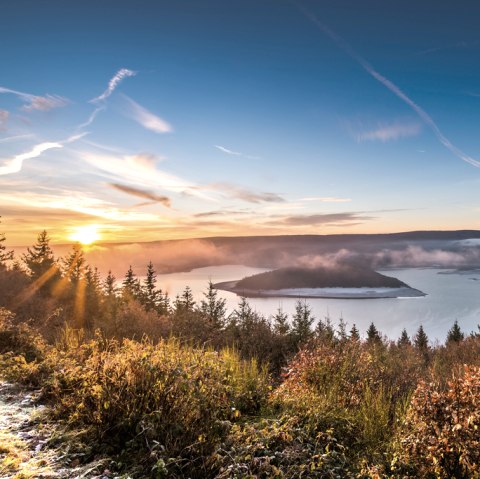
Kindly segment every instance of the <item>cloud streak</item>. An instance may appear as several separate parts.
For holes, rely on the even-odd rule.
[[[171,200],[166,196],[158,195],[146,190],[141,189],[128,186],[117,183],[111,183],[108,185],[115,189],[130,195],[149,200],[151,202],[160,203],[167,207],[171,207]]]
[[[237,156],[241,156],[242,154],[239,152],[234,151],[224,147],[220,145],[214,145],[214,147],[223,152],[229,155]]]
[[[422,127],[420,123],[397,123],[399,122],[385,125],[379,125],[379,127],[373,130],[356,133],[355,138],[357,142],[374,141],[389,142],[387,141],[397,140],[401,138],[416,136],[421,132]]]
[[[7,124],[9,116],[9,112],[6,110],[1,110],[0,108],[0,131],[4,130],[7,128]]]
[[[173,130],[170,124],[161,118],[157,116],[125,95],[122,96],[127,100],[129,106],[129,110],[128,115],[135,121],[145,128],[149,130],[159,134],[172,132]]]
[[[127,77],[132,77],[136,75],[136,72],[126,68],[121,68],[110,80],[106,89],[102,94],[95,98],[89,101],[92,103],[96,103],[101,102],[107,99],[115,90],[123,79]]]
[[[269,221],[268,224],[290,226],[310,226],[331,225],[340,226],[343,222],[350,226],[352,222],[358,223],[375,219],[374,217],[366,216],[362,213],[354,212],[346,212],[344,213],[316,214],[306,215],[294,215],[276,219]]]
[[[349,198],[331,197],[304,197],[306,198],[302,198],[298,201],[307,202],[317,202],[334,203],[338,203],[349,202],[353,201]]]
[[[48,94],[44,96],[38,96],[23,92],[18,91],[3,87],[0,87],[0,93],[4,93],[16,95],[18,97],[27,104],[22,107],[22,110],[29,112],[34,110],[41,111],[49,111],[49,110],[66,106],[69,102],[69,100],[65,98],[58,95],[52,95]]]
[[[362,57],[341,37],[328,27],[309,11],[300,5],[301,12],[308,18],[343,51],[348,55],[357,63],[371,76],[411,108],[430,129],[434,134],[439,142],[455,156],[460,159],[480,169],[480,162],[465,153],[457,147],[444,135],[430,115],[409,97],[395,84],[377,71]]]
[[[20,172],[22,168],[24,160],[26,160],[35,158],[39,156],[44,152],[50,149],[57,148],[62,148],[62,144],[54,142],[46,142],[34,146],[32,149],[27,152],[15,156],[11,159],[6,161],[4,165],[0,167],[0,175],[4,175],[16,173]]]
[[[216,183],[210,186],[212,189],[221,191],[228,196],[234,198],[242,200],[251,203],[256,203],[256,204],[265,202],[270,203],[282,203],[286,200],[276,193],[266,192],[258,192],[230,183]]]

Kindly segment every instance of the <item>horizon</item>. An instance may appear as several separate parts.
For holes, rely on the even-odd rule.
[[[124,244],[141,243],[178,242],[183,241],[233,239],[247,238],[252,239],[284,237],[306,237],[365,236],[387,236],[436,233],[475,233],[480,234],[480,229],[459,229],[457,230],[419,230],[397,231],[386,233],[335,233],[323,234],[307,233],[303,234],[299,233],[266,235],[241,235],[219,236],[191,237],[172,238],[166,239],[142,241],[116,241],[96,240],[91,243],[82,243],[81,241],[57,242],[49,240],[49,242],[52,246],[69,247],[78,243],[83,248],[87,248],[94,245],[105,246],[111,245],[118,246]],[[16,245],[8,244],[12,248],[26,248],[31,246],[36,240],[38,233],[29,244]],[[51,233],[47,231],[49,239]]]
[[[51,234],[52,243],[125,243],[217,237],[251,236],[358,234],[389,234],[401,231],[479,229],[480,162],[474,157],[480,150],[476,126],[480,120],[480,68],[473,63],[480,48],[474,12],[480,13],[480,5],[470,0],[467,8],[409,1],[396,5],[338,0],[334,2],[249,0],[166,3],[144,0],[134,5],[127,0],[72,5],[53,0],[40,5],[20,0],[5,6],[0,21],[1,61],[5,68],[0,79],[0,214],[9,244],[30,244],[44,228]]]

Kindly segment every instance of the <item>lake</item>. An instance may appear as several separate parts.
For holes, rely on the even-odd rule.
[[[372,320],[382,333],[393,339],[397,338],[405,326],[409,335],[413,335],[421,323],[431,340],[437,339],[443,342],[449,329],[456,318],[465,334],[477,330],[477,326],[480,322],[480,272],[446,274],[448,270],[431,269],[398,269],[380,270],[381,273],[398,278],[413,288],[423,291],[428,296],[413,298],[366,299],[332,299],[316,298],[307,300],[315,317],[322,319],[329,316],[333,324],[337,324],[340,316],[347,322],[349,329],[354,322],[363,336]],[[158,275],[158,287],[168,291],[172,298],[181,293],[186,285],[190,286],[196,300],[201,300],[209,279],[214,283],[235,280],[268,270],[237,265],[228,265],[195,269],[190,272]],[[294,312],[295,298],[249,298],[248,302],[254,309],[267,317],[274,314],[280,305],[290,315]],[[229,313],[236,308],[239,298],[236,294],[220,290],[218,295],[226,299]]]

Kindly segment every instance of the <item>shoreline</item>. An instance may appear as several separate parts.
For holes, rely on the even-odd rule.
[[[416,289],[408,287],[404,287],[392,288],[388,287],[372,288],[367,287],[351,288],[334,287],[328,288],[290,288],[275,290],[263,290],[241,289],[235,287],[239,281],[228,281],[214,284],[215,289],[227,291],[249,298],[269,298],[276,297],[313,299],[317,298],[330,299],[379,299],[414,298],[425,297],[426,293]]]

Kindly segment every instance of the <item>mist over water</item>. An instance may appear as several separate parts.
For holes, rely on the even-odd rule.
[[[334,299],[316,298],[306,300],[312,309],[313,315],[318,319],[330,318],[333,324],[337,324],[340,316],[348,323],[348,327],[355,323],[363,335],[372,320],[379,330],[392,339],[396,339],[405,327],[410,335],[414,334],[421,323],[432,341],[436,339],[443,342],[453,322],[457,319],[465,334],[477,330],[477,326],[480,322],[480,271],[445,274],[449,270],[429,268],[396,269],[379,270],[381,273],[398,278],[412,287],[425,292],[427,296],[418,298],[378,299]],[[265,271],[266,269],[248,267],[239,265],[228,265],[199,268],[186,273],[158,274],[158,287],[168,291],[172,299],[188,285],[192,290],[196,300],[200,301],[209,281],[216,282],[235,280]],[[279,306],[290,315],[294,312],[295,298],[249,298],[248,301],[255,310],[268,317],[274,314]],[[220,290],[218,295],[226,299],[228,311],[232,312],[237,306],[239,298],[236,294]]]

